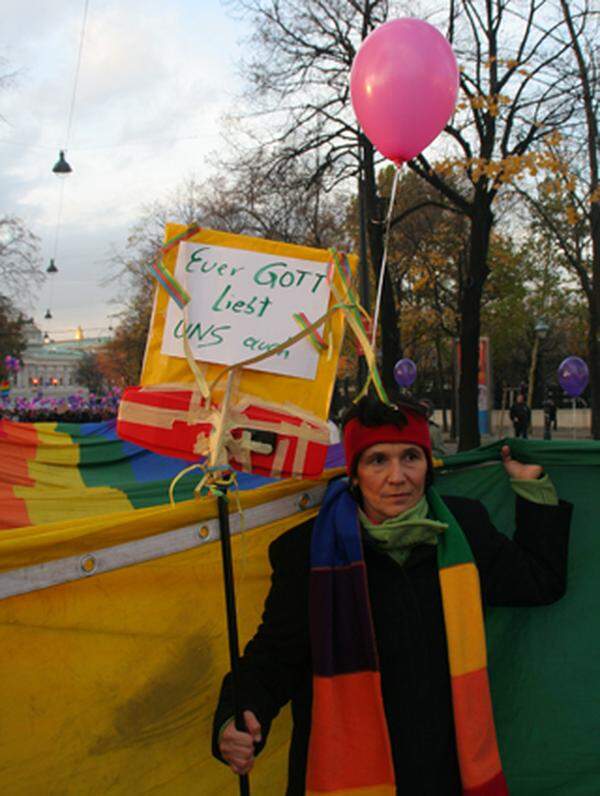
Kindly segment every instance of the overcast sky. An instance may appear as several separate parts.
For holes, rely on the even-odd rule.
[[[64,179],[60,233],[56,242],[61,180],[50,171],[65,143],[74,84],[85,0],[54,0],[50,3],[30,0],[3,0],[0,36],[0,56],[5,60],[0,73],[17,72],[13,86],[0,93],[0,172],[0,214],[17,214],[41,239],[45,268],[56,250],[57,273],[25,309],[45,331],[58,339],[73,336],[67,331],[81,325],[90,337],[106,331],[116,307],[109,300],[117,295],[116,288],[99,286],[112,245],[124,250],[128,229],[134,224],[144,203],[167,196],[191,172],[201,177],[209,173],[211,154],[220,146],[220,119],[233,105],[241,87],[235,71],[243,32],[240,22],[229,17],[218,0],[90,0],[73,119],[66,157],[74,172]],[[43,316],[49,305],[54,318],[47,322]]]

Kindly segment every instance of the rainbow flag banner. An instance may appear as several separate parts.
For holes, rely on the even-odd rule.
[[[18,423],[0,420],[0,529],[4,529],[127,511],[161,505],[168,502],[169,483],[185,466],[181,459],[156,455],[138,446],[121,440],[116,433],[114,419],[106,422],[81,424],[65,423]],[[178,483],[176,494],[177,501],[191,498],[198,476],[191,474]],[[241,490],[253,489],[273,480],[242,473],[238,479]]]
[[[114,422],[81,425],[1,423],[0,436],[0,793],[16,796],[51,793],[82,796],[143,794],[222,796],[239,792],[236,779],[210,755],[210,726],[221,677],[229,665],[215,498],[191,499],[197,475],[187,474],[176,487],[174,506],[169,505],[168,488],[183,462],[152,454],[115,437]],[[597,740],[600,734],[599,676],[600,546],[596,519],[599,513],[600,443],[511,441],[515,457],[544,464],[562,497],[575,503],[568,594],[558,604],[536,609],[491,609],[486,616],[490,683],[503,768],[512,796],[585,796],[600,792]],[[328,468],[321,478],[277,480],[239,474],[239,512],[235,496],[230,501],[240,634],[244,644],[256,628],[269,584],[268,543],[285,530],[315,515],[329,479],[340,472],[341,450],[338,445],[329,449]],[[472,496],[483,501],[502,531],[512,532],[513,496],[500,463],[500,443],[445,459],[435,481],[440,492]],[[267,746],[250,777],[254,794],[284,793],[290,718],[285,710],[273,725]]]

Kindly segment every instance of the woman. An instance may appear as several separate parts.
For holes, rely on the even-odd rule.
[[[293,730],[289,758],[287,796],[309,793],[363,793],[447,796],[469,792],[483,796],[507,793],[497,748],[487,678],[481,605],[549,605],[565,593],[570,506],[557,500],[553,486],[541,467],[513,461],[507,445],[502,450],[503,465],[517,494],[515,541],[496,531],[481,503],[465,498],[439,496],[432,487],[433,475],[428,421],[420,406],[405,404],[394,408],[363,398],[344,418],[343,435],[349,479],[331,483],[317,519],[288,531],[270,545],[272,581],[261,624],[241,659],[240,695],[247,732],[238,731],[230,719],[233,713],[229,675],[225,678],[214,723],[213,753],[239,774],[248,772],[265,743],[271,721],[286,702],[292,701]]]

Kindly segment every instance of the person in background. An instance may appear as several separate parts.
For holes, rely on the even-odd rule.
[[[443,439],[442,430],[438,424],[433,420],[434,406],[432,402],[428,399],[420,399],[419,404],[424,407],[429,426],[429,430],[431,442],[432,453],[435,458],[443,458],[446,454],[446,452]]]
[[[482,503],[463,497],[440,496],[435,490],[429,426],[422,407],[406,400],[393,407],[366,396],[346,413],[342,431],[348,477],[331,481],[318,516],[284,533],[268,547],[273,576],[261,623],[239,662],[239,703],[246,729],[235,728],[230,674],[224,679],[213,724],[213,754],[238,774],[247,774],[266,743],[271,723],[284,705],[291,701],[293,726],[285,796],[304,796],[308,793],[379,793],[418,796],[459,796],[470,792],[483,796],[508,796],[497,744],[487,674],[482,605],[511,606],[549,605],[565,593],[571,505],[558,500],[553,484],[539,465],[515,461],[507,444],[500,453],[505,472],[516,495],[516,531],[513,540],[497,530]]]
[[[510,417],[513,424],[515,437],[528,438],[528,432],[531,416],[531,410],[527,404],[523,393],[519,393],[510,410]]]
[[[551,431],[552,427],[556,428],[556,417],[557,413],[556,409],[556,405],[549,391],[547,390],[543,403],[544,425],[544,431],[543,438],[549,440],[552,438]]]

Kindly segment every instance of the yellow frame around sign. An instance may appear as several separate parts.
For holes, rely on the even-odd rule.
[[[327,420],[344,332],[344,312],[338,311],[331,316],[326,327],[331,331],[332,351],[321,352],[319,356],[316,379],[310,380],[246,369],[242,371],[238,387],[240,392],[256,396],[272,403],[296,406],[323,419]],[[161,348],[169,298],[166,292],[157,286],[141,378],[141,386],[193,385],[194,379],[186,360],[161,353]],[[188,241],[270,254],[279,257],[290,257],[322,263],[330,260],[329,251],[321,249],[273,241],[207,229],[202,229]],[[203,367],[205,376],[210,383],[221,373],[225,366],[198,361]],[[165,230],[165,242],[185,231],[186,225],[168,223]],[[165,255],[163,263],[173,275],[176,265],[178,246]],[[357,260],[356,255],[348,255],[352,275],[356,272]],[[341,288],[341,281],[336,273],[336,285]],[[331,295],[329,307],[336,303]]]

